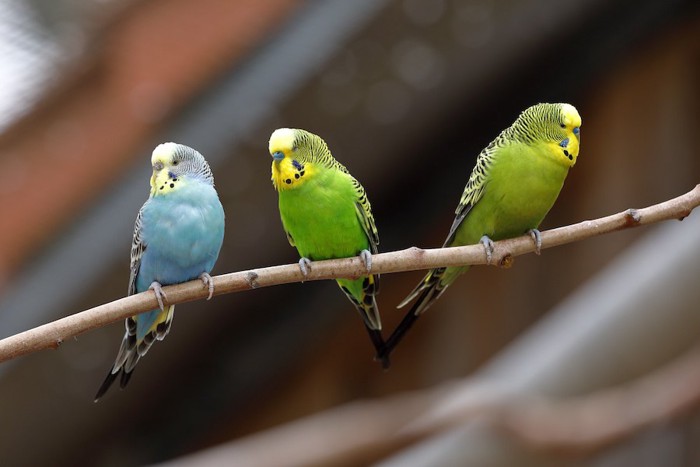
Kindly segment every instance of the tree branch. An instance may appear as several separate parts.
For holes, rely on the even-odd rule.
[[[133,315],[151,310],[158,306],[153,292],[147,291],[89,309],[0,340],[0,362],[40,350],[58,347],[64,340]],[[684,195],[665,202],[641,209],[631,209],[609,216],[542,232],[542,249],[549,248],[624,229],[672,219],[682,219],[700,204],[700,184]],[[256,288],[298,282],[333,279],[341,277],[358,277],[365,273],[364,265],[360,258],[352,258],[314,262],[307,278],[302,275],[297,264],[275,266],[226,274],[214,277],[215,295],[239,292]],[[462,247],[431,249],[426,250],[414,247],[398,251],[373,255],[372,272],[383,274],[443,267],[487,264],[482,245],[471,245]],[[494,243],[493,263],[503,267],[510,267],[514,257],[535,251],[534,244],[528,235]],[[185,283],[164,287],[168,304],[176,304],[206,298],[208,293],[199,279]]]
[[[545,454],[556,460],[581,459],[654,426],[679,420],[693,413],[700,404],[700,345],[652,372],[625,383],[578,396],[562,398],[513,394],[494,381],[488,382],[475,377],[442,384],[432,388],[379,399],[354,402],[289,422],[279,426],[163,463],[160,467],[211,466],[226,464],[264,467],[281,465],[314,466],[368,465],[390,456],[408,447],[471,422],[480,422],[515,440],[522,446],[541,455]],[[438,409],[445,400],[458,401],[447,410]]]
[[[546,400],[542,398],[518,401],[493,418],[494,425],[515,436],[520,442],[537,451],[563,455],[577,456],[594,453],[655,425],[667,424],[692,414],[700,404],[700,345],[694,348],[662,367],[631,382],[577,397],[557,400]]]

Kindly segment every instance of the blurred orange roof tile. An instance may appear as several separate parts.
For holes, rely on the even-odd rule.
[[[282,21],[302,3],[296,0],[271,0],[263,2],[252,0],[202,0],[198,2],[183,0],[137,2],[126,9],[100,36],[97,43],[80,61],[88,63],[86,71],[80,72],[16,125],[0,136],[0,202],[3,224],[0,234],[0,284],[33,250],[46,241],[63,222],[119,175],[134,157],[147,155],[135,153],[160,126],[162,122],[278,27]]]

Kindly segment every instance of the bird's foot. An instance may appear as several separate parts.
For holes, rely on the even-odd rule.
[[[311,260],[305,257],[303,257],[298,261],[299,267],[301,272],[304,277],[307,277],[311,268]]]
[[[157,300],[160,309],[164,312],[164,300],[167,299],[165,292],[163,291],[160,283],[156,281],[153,281],[148,288],[153,290]]]
[[[371,273],[372,263],[372,256],[371,252],[365,249],[361,251],[359,255],[363,262],[366,269],[367,273]]]
[[[480,242],[484,247],[487,263],[485,264],[490,265],[492,262],[494,248],[494,244],[492,240],[486,235],[481,237]]]
[[[535,245],[535,252],[538,256],[539,255],[541,254],[541,249],[542,243],[541,234],[539,230],[535,229],[529,229],[528,233],[532,239]]]
[[[199,279],[203,282],[204,286],[208,288],[209,294],[206,300],[210,300],[213,296],[214,290],[214,285],[213,280],[209,273],[205,272],[203,272],[203,273],[199,275]]]

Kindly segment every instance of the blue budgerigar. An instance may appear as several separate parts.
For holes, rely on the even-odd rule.
[[[139,359],[144,356],[154,341],[164,339],[168,333],[173,319],[174,305],[164,306],[162,286],[180,283],[199,278],[209,290],[209,299],[213,294],[213,283],[209,274],[218,257],[224,234],[224,211],[214,187],[213,175],[208,164],[202,155],[192,148],[177,143],[164,143],[156,147],[152,155],[152,172],[150,196],[138,213],[135,224],[131,252],[130,275],[128,295],[153,289],[161,308],[127,318],[125,322],[126,332],[114,364],[96,394],[95,401],[100,399],[120,374],[120,388],[126,386]]]

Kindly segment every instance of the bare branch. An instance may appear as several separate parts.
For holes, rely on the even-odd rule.
[[[153,292],[147,291],[92,308],[84,311],[0,340],[0,362],[43,349],[58,347],[64,340],[133,315],[151,310],[158,306]],[[692,190],[679,197],[642,209],[632,209],[609,216],[547,231],[542,233],[542,249],[549,248],[624,229],[672,219],[682,219],[700,204],[700,184]],[[353,258],[313,262],[307,278],[302,275],[297,264],[275,266],[226,274],[214,277],[215,295],[239,292],[256,288],[296,282],[333,279],[341,277],[358,277],[366,272],[361,258]],[[471,245],[462,247],[426,250],[415,247],[398,251],[373,255],[372,272],[384,274],[449,266],[480,265],[487,264],[482,245]],[[533,252],[535,248],[529,236],[521,237],[495,242],[493,254],[494,263],[506,267],[510,265],[515,256]],[[209,294],[199,279],[185,283],[164,287],[168,304],[176,304],[206,298]]]
[[[630,383],[576,398],[546,401],[541,398],[511,405],[495,422],[499,426],[533,449],[555,453],[559,455],[578,455],[596,452],[656,424],[667,423],[692,413],[700,404],[700,347],[696,347],[665,366]]]
[[[589,455],[654,425],[668,423],[690,414],[700,405],[700,346],[696,347],[665,366],[630,382],[582,396],[556,400],[540,397],[514,395],[494,382],[486,383],[477,378],[448,383],[426,390],[375,400],[350,403],[227,443],[161,464],[170,467],[229,465],[255,465],[259,467],[282,465],[317,466],[366,465],[396,453],[407,447],[469,422],[479,421],[510,435],[531,450],[564,458],[578,458]],[[451,399],[459,401],[448,411],[432,412],[442,401]]]

